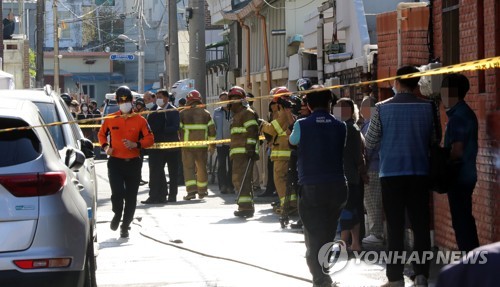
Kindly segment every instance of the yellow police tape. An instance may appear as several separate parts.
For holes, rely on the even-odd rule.
[[[429,76],[442,74],[453,73],[468,71],[493,69],[500,68],[500,56],[499,56],[478,60],[466,62],[459,64],[442,67],[416,73],[408,74],[401,76],[396,76],[375,80],[349,84],[330,86],[318,89],[304,91],[284,93],[273,95],[268,95],[256,97],[248,100],[251,101],[256,101],[260,99],[268,99],[285,95],[294,94],[304,95],[312,92],[330,89],[335,89],[360,86],[366,85],[399,79],[404,79],[425,76]],[[172,110],[160,110],[156,111],[146,111],[132,114],[120,115],[110,115],[103,117],[90,119],[76,120],[65,122],[55,122],[43,125],[11,128],[0,129],[0,133],[4,132],[8,132],[16,130],[25,130],[34,128],[55,126],[57,125],[77,123],[78,124],[82,123],[82,124],[99,121],[106,119],[122,117],[128,117],[136,115],[147,115],[153,113],[174,111]],[[207,104],[200,104],[181,107],[176,110],[180,111],[184,109],[196,108],[200,107],[203,108],[214,105],[221,105],[236,102],[240,102],[241,100],[229,100]],[[192,145],[188,142],[171,143],[175,145],[171,148]],[[81,128],[97,128],[101,126],[98,124],[89,124],[85,125],[80,125]],[[204,143],[191,144],[194,145],[201,145],[214,143],[216,141],[200,141]],[[168,144],[164,146],[167,148]]]
[[[168,142],[156,143],[152,146],[146,149],[166,149],[184,147],[196,146],[200,146],[212,144],[217,144],[230,143],[230,139],[224,139],[222,140],[215,140],[195,141],[173,142]],[[100,143],[93,143],[95,147],[100,147]],[[264,136],[260,136],[258,140],[264,140],[265,138]]]

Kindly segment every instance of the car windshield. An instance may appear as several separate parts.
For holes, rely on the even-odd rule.
[[[37,106],[42,116],[43,120],[47,123],[59,122],[60,120],[55,107],[54,103],[34,102]],[[65,144],[62,127],[61,125],[52,126],[48,127],[49,130],[58,150],[64,149]]]

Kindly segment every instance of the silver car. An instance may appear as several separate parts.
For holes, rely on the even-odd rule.
[[[40,126],[45,124],[36,105],[28,101],[11,99],[2,99],[0,110],[0,130],[19,127],[34,127],[34,128],[0,132],[0,286],[95,286],[95,263],[92,232],[89,216],[89,208],[80,193],[81,186],[74,172],[82,167],[85,157],[81,151],[67,147],[64,158],[60,156],[47,128]]]
[[[92,220],[94,228],[94,239],[97,235],[95,227],[96,221],[97,199],[97,183],[95,171],[93,147],[92,142],[86,139],[78,125],[74,123],[48,127],[58,151],[63,158],[67,148],[71,148],[81,150],[86,156],[86,160],[83,167],[77,171],[77,177],[82,187],[81,189],[82,195],[86,202],[87,206],[91,208]],[[27,90],[0,90],[0,98],[12,98],[28,100],[34,103],[40,111],[43,119],[46,123],[61,122],[67,122],[74,119],[63,100],[50,89],[47,85],[45,89],[35,90],[25,89]]]

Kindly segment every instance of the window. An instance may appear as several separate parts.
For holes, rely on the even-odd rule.
[[[95,85],[91,84],[83,84],[82,86],[82,90],[84,95],[88,95],[90,99],[91,98],[95,98]]]
[[[442,34],[443,48],[442,55],[443,65],[447,65],[456,64],[460,62],[460,53],[459,30],[459,0],[443,0],[442,21]]]
[[[34,102],[37,106],[40,112],[45,123],[51,123],[60,121],[60,119],[55,108],[55,104],[51,103],[41,102]],[[48,127],[50,133],[58,150],[63,149],[66,145],[62,129],[62,125],[52,126]]]
[[[233,9],[238,9],[246,6],[250,1],[251,0],[231,0],[232,9],[235,10]]]
[[[0,167],[4,167],[21,164],[35,159],[40,155],[42,151],[39,140],[35,133],[31,130],[17,130],[6,133],[0,133]],[[16,127],[24,127],[29,125],[21,120],[6,118],[0,118],[0,129]]]

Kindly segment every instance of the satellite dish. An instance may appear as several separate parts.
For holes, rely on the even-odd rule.
[[[110,52],[110,47],[108,46],[106,47],[105,48],[105,52],[108,53]]]

